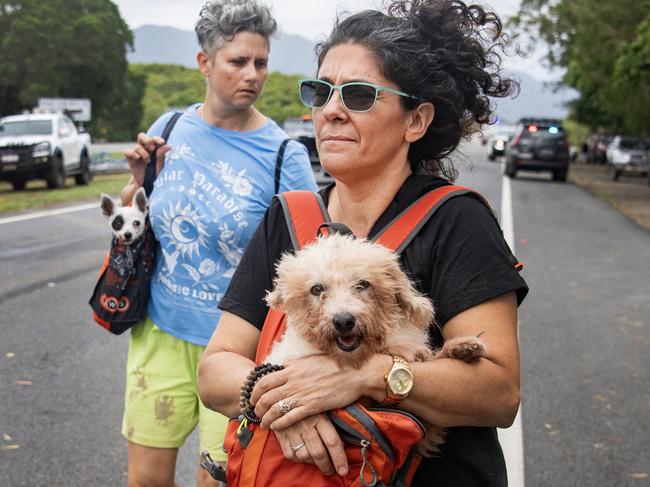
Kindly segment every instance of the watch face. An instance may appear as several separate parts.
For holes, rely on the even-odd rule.
[[[398,368],[391,372],[389,376],[388,380],[390,387],[395,394],[402,395],[408,394],[413,384],[413,377],[411,373],[408,369],[402,368]]]

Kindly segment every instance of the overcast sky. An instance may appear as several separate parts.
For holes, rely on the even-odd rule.
[[[264,3],[270,6],[282,32],[288,34],[297,34],[313,41],[329,32],[337,13],[347,11],[353,12],[382,5],[382,0],[268,0]],[[145,25],[164,25],[192,31],[200,10],[207,0],[112,0],[118,5],[121,15],[132,29]],[[525,71],[541,80],[549,77],[548,73],[537,60],[518,60],[508,59],[505,64],[510,68]],[[501,16],[506,18],[516,12],[520,0],[490,0],[487,4]]]

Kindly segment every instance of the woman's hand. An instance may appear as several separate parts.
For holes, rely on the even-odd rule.
[[[262,419],[261,426],[275,431],[284,429],[307,417],[349,405],[365,395],[367,385],[371,382],[370,375],[375,373],[366,365],[359,369],[348,368],[340,369],[333,359],[325,355],[313,355],[288,362],[283,370],[267,375],[257,382],[251,396],[251,403],[255,405],[255,414]],[[280,410],[279,400],[291,405],[290,411],[283,414]]]
[[[151,161],[150,154],[156,150],[157,171],[156,174],[159,174],[164,164],[164,155],[171,149],[161,137],[150,137],[144,133],[139,133],[137,139],[137,145],[132,149],[128,149],[124,151],[125,156],[132,172],[133,178],[136,184],[141,187],[144,183],[146,165]]]
[[[347,459],[341,438],[329,418],[324,414],[319,414],[304,419],[286,428],[274,432],[281,446],[285,458],[294,462],[315,464],[324,474],[329,475],[336,473],[342,476],[347,474],[348,470]]]

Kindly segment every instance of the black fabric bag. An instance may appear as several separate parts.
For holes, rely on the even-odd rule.
[[[113,334],[120,334],[144,319],[147,314],[151,279],[154,265],[155,247],[155,237],[147,214],[144,232],[137,240],[128,245],[122,244],[113,236],[109,253],[105,260],[92,296],[89,303],[93,311],[93,320]],[[153,153],[145,171],[145,178],[143,186],[148,198],[153,190],[153,184],[156,177],[156,157]],[[173,127],[183,113],[175,112],[165,126],[161,137],[166,141]]]

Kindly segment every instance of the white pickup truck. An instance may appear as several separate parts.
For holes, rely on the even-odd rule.
[[[77,185],[86,185],[91,181],[90,164],[90,137],[87,133],[79,132],[72,121],[67,116],[60,114],[23,114],[0,118],[0,179],[11,183],[15,190],[24,189],[26,182],[31,179],[45,179],[49,188],[60,188],[65,186],[66,177],[74,175]]]

